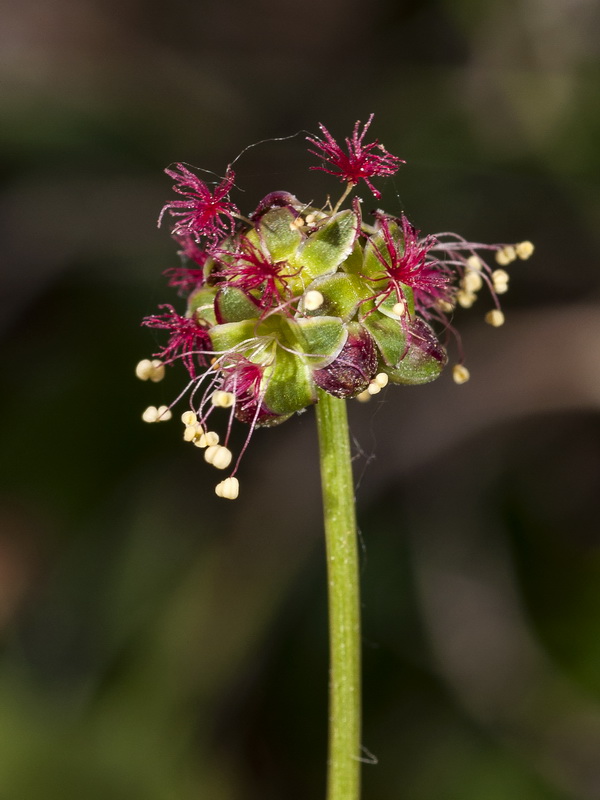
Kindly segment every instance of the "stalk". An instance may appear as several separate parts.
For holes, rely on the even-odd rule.
[[[346,405],[344,401],[319,390],[319,401],[316,408],[319,443],[327,558],[330,650],[329,741],[327,800],[360,800],[360,763],[361,692],[360,679],[360,618],[357,541],[354,495]]]

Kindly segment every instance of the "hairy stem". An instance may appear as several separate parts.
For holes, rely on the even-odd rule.
[[[360,677],[360,621],[358,563],[354,494],[346,406],[345,402],[319,390],[319,401],[316,409],[319,440],[328,572],[330,651],[329,755],[327,800],[358,800],[360,793],[360,728],[361,720]]]

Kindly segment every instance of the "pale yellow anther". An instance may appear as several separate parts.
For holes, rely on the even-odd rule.
[[[151,423],[161,421],[167,421],[172,418],[172,413],[167,406],[162,405],[157,408],[153,406],[150,406],[146,408],[142,415],[143,422]]]
[[[406,309],[406,305],[404,301],[399,301],[392,307],[392,311],[396,316],[401,317],[405,314]]]
[[[210,445],[205,452],[205,461],[219,469],[224,469],[228,467],[232,459],[232,453],[228,448],[220,445]]]
[[[502,311],[498,309],[494,309],[485,314],[485,322],[494,327],[499,327],[503,325],[505,321],[504,315]]]
[[[319,309],[323,305],[324,301],[324,297],[321,292],[315,290],[311,290],[306,293],[304,300],[304,308],[308,311],[313,311]]]
[[[227,499],[236,499],[239,494],[239,482],[237,478],[233,477],[229,477],[220,483],[215,487],[215,493],[220,497]]]
[[[377,383],[373,381],[369,385],[366,391],[371,395],[375,395],[379,393],[380,392],[382,387]]]
[[[492,279],[494,283],[499,282],[508,282],[510,278],[509,274],[505,270],[497,269],[492,272]]]
[[[162,381],[165,375],[165,367],[163,363],[159,359],[155,359],[151,361],[151,373],[149,377],[152,382],[158,382]]]
[[[367,402],[371,399],[371,395],[367,389],[357,395],[355,399],[360,402],[363,403]]]
[[[219,469],[223,469],[227,468],[230,464],[232,460],[232,453],[227,447],[220,446],[212,461],[213,466]]]
[[[219,442],[219,436],[216,432],[212,431],[203,432],[200,425],[198,426],[200,429],[196,438],[193,439],[194,445],[202,449],[205,448],[217,445]]]
[[[463,364],[457,364],[453,366],[452,372],[452,376],[455,383],[459,385],[467,382],[470,378],[470,372]]]
[[[154,382],[159,382],[164,378],[165,372],[165,368],[162,362],[158,359],[148,360],[150,359],[142,359],[136,366],[135,374],[138,378],[145,381],[150,380]]]
[[[162,405],[158,407],[157,412],[158,412],[157,421],[167,421],[172,419],[172,412],[166,405]]]
[[[442,299],[438,299],[436,302],[437,307],[444,313],[451,313],[454,309],[454,304],[446,300]]]
[[[379,387],[383,388],[388,385],[389,380],[389,376],[384,372],[380,372],[375,376],[374,381]]]
[[[509,276],[507,272],[501,269],[495,270],[492,274],[492,280],[494,289],[497,294],[503,294],[507,292],[508,288]]]
[[[148,406],[144,411],[142,416],[143,421],[150,423],[156,422],[158,417],[158,409],[153,406]]]
[[[151,361],[148,359],[144,359],[139,361],[135,369],[135,373],[138,378],[145,381],[149,379],[150,372],[151,368]]]
[[[475,293],[481,289],[483,285],[482,277],[478,271],[468,270],[465,274],[460,283],[465,292],[469,294],[471,293]]]
[[[517,258],[517,255],[515,247],[509,245],[496,252],[495,259],[498,264],[502,266],[506,266],[512,262]]]
[[[477,298],[477,296],[475,293],[464,291],[466,290],[459,290],[456,295],[456,299],[459,305],[464,308],[469,308],[473,305]]]
[[[235,401],[235,397],[233,393],[220,390],[218,390],[213,393],[211,400],[212,404],[217,407],[228,408],[232,406]]]
[[[185,426],[183,437],[184,441],[192,442],[198,437],[202,435],[203,431],[201,426],[197,423]]]
[[[181,420],[185,426],[193,426],[197,422],[197,418],[196,414],[192,411],[188,410],[181,415]]]
[[[290,222],[290,227],[292,230],[300,228],[304,226],[304,219],[300,216],[298,216],[291,224]]]
[[[482,267],[482,263],[480,259],[477,255],[471,255],[466,262],[468,268],[475,271],[480,271]]]
[[[219,447],[218,445],[213,445],[206,448],[206,451],[204,457],[207,463],[212,464],[215,455]]]
[[[515,251],[518,258],[522,260],[526,260],[531,257],[534,251],[535,247],[531,241],[525,241],[518,243],[515,247]]]

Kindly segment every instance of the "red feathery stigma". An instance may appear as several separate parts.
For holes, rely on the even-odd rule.
[[[206,329],[199,325],[195,318],[184,317],[178,314],[170,304],[158,306],[162,309],[168,309],[164,314],[148,316],[143,320],[142,324],[148,327],[170,331],[170,336],[166,345],[154,355],[168,364],[180,357],[192,380],[197,377],[197,367],[206,367],[207,363],[205,352],[212,350],[210,337]]]
[[[402,234],[400,239],[394,237],[391,231],[389,218],[383,215],[378,215],[378,220],[385,243],[385,252],[375,248],[376,255],[387,275],[391,280],[389,285],[382,294],[386,297],[395,290],[399,301],[403,299],[399,284],[407,285],[412,289],[417,309],[420,313],[441,300],[449,300],[452,294],[450,283],[451,273],[438,260],[426,258],[429,252],[436,243],[435,237],[430,236],[420,239],[418,231],[403,214],[400,219]]]
[[[235,415],[238,420],[255,425],[264,424],[277,419],[278,415],[268,409],[263,401],[264,390],[261,385],[264,373],[264,366],[256,364],[239,354],[231,354],[224,361],[221,367],[225,377],[222,386],[225,391],[229,391],[235,395]]]
[[[201,287],[205,281],[204,266],[210,255],[197,244],[189,235],[173,237],[180,243],[181,248],[178,252],[182,260],[182,266],[168,269],[163,274],[169,278],[168,285],[179,289],[179,294],[184,296]],[[189,260],[198,266],[191,267],[185,266]]]
[[[188,199],[182,200],[173,200],[166,203],[160,214],[158,222],[160,226],[164,213],[168,211],[176,220],[172,230],[173,235],[179,237],[191,236],[197,241],[204,235],[212,244],[228,232],[233,233],[235,224],[234,215],[239,212],[235,204],[226,199],[234,183],[235,174],[229,166],[225,177],[212,193],[206,183],[196,176],[181,163],[177,163],[174,169],[165,169],[166,174],[175,180],[174,191]]]
[[[360,120],[355,123],[352,137],[345,139],[347,153],[343,150],[322,123],[318,125],[325,139],[310,136],[305,139],[318,149],[308,151],[329,163],[332,168],[324,166],[310,168],[314,170],[320,170],[338,177],[343,181],[357,185],[362,178],[376,198],[380,198],[381,194],[372,184],[369,178],[374,177],[384,177],[394,175],[404,161],[398,157],[389,153],[377,140],[365,145],[363,141],[374,115],[372,113],[359,134]],[[380,153],[373,153],[376,149]]]
[[[217,275],[226,279],[228,286],[238,288],[247,293],[254,291],[261,291],[258,301],[261,308],[268,309],[274,304],[278,305],[286,300],[289,294],[287,280],[297,275],[298,271],[290,272],[290,267],[286,261],[273,262],[269,254],[264,252],[246,237],[242,237],[239,251],[235,252],[214,250],[213,255],[217,260],[221,256],[234,259],[230,261],[221,260],[222,268]]]

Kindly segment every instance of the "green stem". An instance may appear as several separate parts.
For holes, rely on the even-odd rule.
[[[319,390],[319,401],[316,408],[319,440],[328,572],[329,602],[330,658],[329,757],[327,800],[358,800],[360,793],[360,730],[361,720],[360,677],[360,617],[357,544],[354,494],[346,406],[345,402]]]

